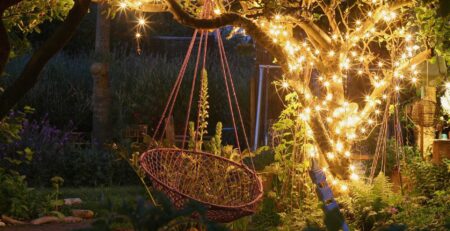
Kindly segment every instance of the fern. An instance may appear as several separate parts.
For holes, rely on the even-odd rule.
[[[390,183],[389,178],[382,173],[380,173],[374,180],[372,184],[368,184],[362,181],[353,182],[351,186],[352,190],[348,195],[341,195],[337,200],[344,206],[345,214],[349,218],[348,220],[352,225],[354,229],[371,230],[376,227],[381,226],[387,222],[392,216],[390,209],[397,206],[401,203],[401,196],[392,190],[392,183]]]

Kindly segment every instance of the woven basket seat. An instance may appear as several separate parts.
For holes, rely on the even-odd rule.
[[[176,208],[183,208],[188,201],[192,200],[200,203],[207,208],[206,216],[209,220],[222,223],[229,222],[254,213],[263,194],[261,181],[254,171],[250,170],[246,165],[234,162],[225,158],[209,153],[171,148],[158,148],[148,150],[142,154],[140,159],[141,165],[152,181],[155,188],[165,193],[170,199]]]

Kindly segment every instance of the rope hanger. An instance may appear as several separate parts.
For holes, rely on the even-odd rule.
[[[181,148],[185,148],[189,124],[191,109],[193,105],[194,94],[197,80],[197,76],[203,72],[199,70],[201,65],[202,70],[206,70],[206,59],[208,44],[209,30],[195,29],[186,54],[179,72],[174,85],[170,93],[166,104],[152,138],[155,140],[162,140],[168,125],[168,119],[173,115],[173,111],[186,71],[190,59],[198,36],[199,36],[198,48],[197,49],[193,76],[190,91],[186,118],[184,125],[182,145]],[[235,87],[220,31],[221,30],[217,29],[214,32],[216,36],[223,79],[227,96],[227,100],[232,122],[236,144],[239,153],[242,157],[242,149],[239,141],[238,126],[242,129],[244,139],[247,149],[251,149],[249,143],[237,97]],[[196,125],[194,137],[194,152],[197,148],[197,134],[199,133],[200,119],[200,106],[202,103],[202,98],[200,97],[197,107],[197,112]],[[214,4],[211,0],[207,0],[203,8],[201,15],[202,18],[207,18],[211,16]],[[200,94],[202,87],[202,81],[200,81],[199,94]],[[250,158],[253,170],[254,166],[252,158]],[[164,126],[162,126],[163,122],[166,118],[167,120]],[[236,116],[239,121],[239,125],[238,124],[236,120]],[[157,137],[159,132],[161,136]],[[241,158],[241,162],[243,162],[243,158]]]

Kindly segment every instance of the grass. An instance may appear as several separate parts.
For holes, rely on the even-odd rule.
[[[106,209],[110,209],[115,212],[124,202],[131,202],[135,200],[140,197],[147,197],[144,187],[138,185],[133,186],[123,186],[101,187],[91,187],[69,188],[61,188],[60,191],[61,193],[60,198],[82,198],[82,204],[73,206],[73,208],[78,209],[88,209],[93,211],[97,214],[102,211]],[[39,188],[38,191],[43,194],[47,194],[51,193],[54,189],[46,188]],[[107,202],[110,201],[110,204]]]

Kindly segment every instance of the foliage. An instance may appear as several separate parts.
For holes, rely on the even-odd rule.
[[[391,221],[392,217],[398,210],[397,206],[400,204],[402,197],[398,194],[393,192],[392,187],[392,183],[389,182],[389,178],[382,173],[380,173],[374,180],[372,184],[368,184],[361,181],[355,181],[350,185],[351,191],[347,194],[343,194],[337,198],[337,199],[343,207],[345,215],[348,221],[354,229],[367,230],[371,230],[377,227],[381,227]]]
[[[17,169],[29,176],[32,181],[39,184],[48,182],[48,181],[56,169],[49,167],[56,167],[47,164],[53,161],[56,162],[63,156],[59,154],[64,152],[65,147],[68,143],[71,135],[72,127],[69,122],[69,125],[66,129],[60,130],[51,125],[47,117],[45,117],[39,121],[26,118],[22,120],[20,131],[18,134],[21,138],[13,142],[0,144],[0,150],[5,158],[5,160],[12,159],[31,162],[28,166],[23,166]],[[0,164],[7,167],[9,165],[0,159]],[[48,177],[43,179],[42,177]]]
[[[281,219],[280,215],[276,212],[276,203],[274,199],[272,198],[267,198],[267,197],[263,199],[262,203],[262,207],[260,211],[259,212],[252,216],[252,219],[248,230],[251,231],[261,231],[276,230],[276,227],[280,225],[281,223]]]
[[[26,219],[37,217],[40,215],[44,214],[50,210],[50,202],[43,197],[38,194],[32,189],[28,187],[25,177],[13,171],[9,171],[3,168],[0,168],[0,214],[10,215],[17,218]]]
[[[409,160],[409,162],[406,166],[405,170],[406,174],[413,185],[416,192],[420,195],[430,198],[434,196],[435,192],[440,191],[450,190],[450,173],[447,168],[446,164],[439,164],[437,165],[424,160],[420,157],[416,157]]]
[[[431,199],[421,196],[415,196],[409,197],[402,202],[399,213],[393,217],[394,221],[405,224],[408,227],[415,230],[448,230],[450,227],[450,197],[449,190],[437,190]]]
[[[47,116],[39,120],[33,120],[30,118],[21,118],[15,119],[21,122],[20,130],[16,135],[21,138],[13,142],[0,144],[0,150],[4,159],[0,160],[1,166],[15,169],[26,175],[30,184],[44,186],[48,185],[49,181],[53,176],[58,175],[67,180],[65,185],[89,185],[112,184],[115,175],[121,177],[114,182],[128,182],[125,177],[130,174],[125,174],[118,168],[121,164],[115,162],[111,154],[107,152],[96,151],[80,147],[72,143],[76,137],[72,136],[73,127],[70,123],[63,129],[59,129],[51,124]],[[11,165],[10,160],[30,162],[26,165]]]
[[[26,119],[26,115],[33,113],[33,109],[27,106],[25,106],[23,112],[21,111],[12,112],[5,118],[0,122],[0,144],[9,144],[14,142],[18,140],[20,140],[20,132],[22,131],[23,123]]]
[[[61,0],[57,1],[37,0],[24,0],[6,10],[3,15],[2,20],[8,32],[8,35],[12,44],[12,50],[13,56],[24,52],[28,43],[27,36],[34,32],[41,33],[40,26],[46,22],[50,22],[54,20],[63,20],[73,5],[73,0]]]
[[[12,167],[15,167],[29,163],[32,157],[32,152],[28,147],[24,149],[18,149],[15,156],[5,156],[2,148],[0,148],[2,155],[0,156],[3,163],[0,167],[0,214],[6,214],[14,217],[26,219],[31,218],[48,211],[50,202],[46,200],[38,195],[34,190],[28,187],[25,176],[21,175],[16,171],[12,170]],[[23,124],[26,120],[26,115],[32,111],[30,108],[25,108],[25,112],[14,112],[0,122],[0,130],[1,144],[5,145],[12,144],[21,140],[20,134],[23,128]]]
[[[315,193],[314,186],[310,179],[308,172],[310,164],[306,154],[312,148],[306,135],[307,130],[303,123],[299,123],[299,110],[301,106],[296,93],[292,93],[285,96],[286,106],[279,117],[277,122],[273,126],[274,158],[272,163],[263,170],[267,173],[267,181],[272,182],[271,188],[265,188],[268,192],[268,197],[274,199],[276,204],[274,208],[280,216],[282,223],[278,225],[278,229],[285,230],[299,230],[308,227],[323,227],[323,214],[320,203]],[[270,153],[264,152],[255,158],[259,159],[260,155],[270,156]],[[257,222],[262,222],[262,220],[257,220]]]
[[[216,124],[216,128],[214,136],[212,137],[210,142],[208,143],[209,145],[209,147],[206,147],[212,150],[210,151],[216,155],[220,155],[222,147],[222,130],[223,126],[221,122],[219,122]]]
[[[119,157],[123,160],[126,161],[131,168],[139,179],[142,186],[146,189],[147,195],[151,200],[154,205],[156,202],[152,195],[150,183],[149,185],[146,180],[146,175],[139,161],[139,157],[146,149],[148,147],[148,143],[144,142],[145,143],[135,143],[135,142],[128,145],[126,144],[113,144],[112,147],[113,150],[116,154]]]
[[[422,156],[420,152],[416,147],[412,146],[405,145],[397,151],[395,138],[391,137],[386,142],[386,161],[384,170],[384,175],[388,176],[392,176],[392,174],[396,172],[400,168],[404,168],[402,167],[407,164],[404,162],[410,160],[413,158],[420,157]],[[367,162],[366,169],[370,170],[372,162]],[[375,172],[377,173],[381,171],[381,167],[382,166],[378,165]],[[397,161],[397,155],[400,158]]]
[[[123,129],[132,124],[146,124],[150,127],[155,127],[161,115],[162,109],[178,74],[178,68],[182,62],[182,58],[175,54],[145,54],[138,56],[130,54],[126,49],[119,49],[113,51],[110,63],[110,74],[113,97],[113,102],[111,114],[114,126],[112,132],[115,138],[119,138]],[[75,56],[66,53],[62,53],[51,60],[41,75],[41,79],[37,84],[25,97],[18,106],[31,105],[36,109],[35,117],[40,118],[47,114],[51,123],[57,127],[64,127],[70,119],[79,132],[91,131],[91,122],[92,112],[91,108],[92,80],[89,69],[92,61],[92,55],[88,53],[79,53]],[[220,76],[220,64],[211,59],[206,62],[207,68],[210,76],[209,83],[210,101],[216,103],[209,110],[210,123],[215,124],[219,121],[228,121],[229,116],[226,98],[226,93],[222,90],[223,80],[212,76]],[[252,70],[247,66],[252,66],[253,61],[249,58],[231,52],[228,58],[231,65],[235,67],[232,71],[238,99],[241,104],[244,121],[249,117],[248,103],[249,93],[249,80]],[[182,84],[176,105],[173,112],[175,125],[184,124],[187,105],[187,100],[180,100],[189,98],[189,84]],[[0,79],[1,85],[8,85],[21,71],[25,62],[29,57],[23,56],[10,61],[6,69],[7,78]],[[187,68],[184,83],[191,82],[194,67],[191,61]],[[217,52],[212,50],[208,56],[214,57],[218,56]],[[178,135],[182,132],[181,126],[175,128]],[[224,127],[230,126],[230,123],[223,123]]]
[[[430,47],[433,47],[436,52],[436,54],[444,58],[447,64],[450,65],[450,43],[448,39],[450,36],[450,15],[440,15],[437,9],[440,4],[439,0],[429,0],[425,1],[420,1],[420,5],[415,8],[416,17],[414,23],[421,29],[418,31],[419,39],[423,40],[426,45]],[[445,7],[443,3],[441,7]]]
[[[111,228],[116,222],[129,223],[133,226],[133,230],[140,231],[146,230],[150,231],[165,230],[175,230],[179,229],[186,230],[190,227],[196,227],[199,225],[207,230],[228,230],[224,227],[204,220],[202,215],[204,214],[205,210],[195,203],[190,203],[184,208],[180,210],[175,209],[170,202],[170,200],[161,194],[157,194],[157,198],[160,204],[156,206],[141,198],[133,203],[128,203],[124,202],[119,210],[115,212],[111,210],[110,202],[108,201],[106,206],[107,210],[102,213],[105,214],[93,223],[93,228],[85,229],[86,230],[112,230]],[[187,218],[194,213],[198,213],[201,217],[198,221]]]

